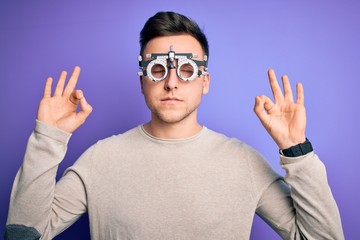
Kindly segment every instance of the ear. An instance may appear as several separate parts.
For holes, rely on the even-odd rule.
[[[208,74],[204,75],[203,82],[203,88],[202,92],[203,94],[207,94],[209,92],[210,84],[210,73],[206,73]]]

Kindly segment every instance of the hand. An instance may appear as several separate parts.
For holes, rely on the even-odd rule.
[[[280,149],[285,149],[303,142],[305,141],[306,115],[306,111],[304,105],[304,93],[302,83],[297,83],[296,88],[297,98],[295,103],[293,100],[293,96],[289,80],[286,75],[282,76],[282,82],[284,90],[284,96],[276,78],[274,71],[271,68],[268,72],[269,81],[275,101],[275,103],[268,97],[264,95],[258,96],[256,97],[255,102],[254,111],[267,131],[274,140]]]
[[[67,71],[62,71],[53,96],[51,96],[52,78],[50,77],[47,79],[44,91],[44,95],[40,103],[38,111],[37,119],[69,133],[73,132],[83,124],[92,111],[92,107],[87,102],[82,91],[80,90],[74,90],[80,74],[80,68],[76,66],[64,90],[64,87],[67,74]],[[77,113],[77,108],[80,103],[80,111]]]

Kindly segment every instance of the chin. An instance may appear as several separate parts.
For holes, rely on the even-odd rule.
[[[160,121],[165,123],[170,124],[178,123],[189,117],[189,116],[191,113],[192,112],[187,112],[169,111],[163,111],[161,112],[155,112],[153,113]]]
[[[165,123],[170,124],[178,123],[185,119],[187,117],[183,116],[175,115],[168,116],[170,115],[163,116],[159,115],[161,116],[157,116],[160,121]]]

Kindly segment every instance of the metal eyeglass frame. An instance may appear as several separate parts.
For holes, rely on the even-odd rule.
[[[193,60],[197,55],[190,53],[175,53],[172,44],[168,53],[160,54],[154,53],[156,54],[146,54],[146,58],[151,58],[151,60],[143,60],[141,54],[138,58],[139,64],[141,71],[137,72],[139,76],[148,76],[152,81],[156,82],[164,80],[168,74],[168,69],[176,69],[177,75],[181,80],[186,81],[191,81],[198,77],[202,75],[207,75],[207,56],[205,55],[203,61]],[[186,78],[182,76],[180,70],[183,64],[190,64],[194,70],[192,75]],[[165,72],[163,76],[159,78],[155,77],[151,72],[152,67],[158,64],[164,67]],[[205,67],[204,71],[198,69],[200,65]],[[178,60],[177,67],[175,67],[174,62],[176,58]],[[167,61],[169,58],[169,67]]]

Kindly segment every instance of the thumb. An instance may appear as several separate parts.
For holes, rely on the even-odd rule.
[[[80,124],[84,123],[87,118],[91,113],[93,109],[91,105],[87,102],[84,96],[82,95],[83,96],[79,99],[80,105],[80,110],[77,114],[76,117]]]

